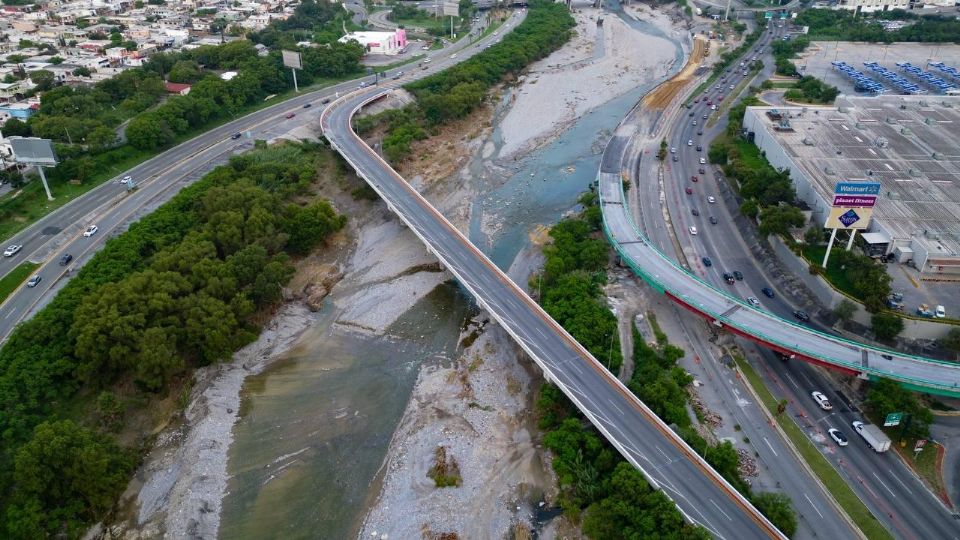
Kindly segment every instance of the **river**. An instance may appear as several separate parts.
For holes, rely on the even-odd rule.
[[[380,337],[341,330],[332,324],[333,314],[325,313],[291,352],[264,372],[247,380],[242,395],[242,405],[229,456],[229,482],[221,516],[220,537],[225,539],[300,538],[347,538],[355,535],[366,506],[379,491],[378,472],[423,362],[444,362],[457,356],[459,334],[476,309],[471,299],[454,284],[446,284],[423,299]],[[483,159],[476,156],[470,164],[476,184],[469,231],[471,239],[505,270],[530,243],[530,233],[537,227],[554,223],[576,204],[576,199],[595,179],[603,147],[612,130],[649,88],[641,87],[610,101],[577,120],[562,136],[513,165],[513,174],[504,181],[484,185]],[[616,12],[631,26],[662,37],[660,30]],[[494,234],[485,235],[480,224],[485,219],[501,223]],[[492,141],[499,151],[496,123],[502,111],[495,115]],[[682,52],[678,46],[676,68],[681,64]]]

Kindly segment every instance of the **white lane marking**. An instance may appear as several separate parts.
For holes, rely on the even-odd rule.
[[[877,472],[872,472],[873,475],[888,492],[894,497],[896,497],[896,495],[880,478],[876,473]]]
[[[661,454],[663,455],[665,459],[669,462],[671,461],[671,457],[664,451],[658,446],[656,446],[656,450]]]
[[[786,378],[790,381],[791,385],[796,388],[799,388],[799,385],[797,383],[789,373],[785,374]]]
[[[807,499],[810,504],[818,514],[822,520],[824,518],[823,514],[822,514],[814,503],[810,498],[807,493],[804,493],[804,497]]]
[[[726,517],[728,521],[732,521],[729,515],[721,509],[721,507],[712,499],[710,499],[710,502],[715,506],[718,511]]]
[[[11,316],[14,312],[12,309],[8,311],[8,312],[4,317],[5,320]]]
[[[905,483],[895,474],[894,475],[893,471],[888,469],[888,473],[889,471],[895,480],[896,479],[901,485],[907,493],[911,495],[912,497],[912,493]]]
[[[767,445],[774,454],[774,455],[778,457],[778,454],[772,446],[768,439],[765,437],[763,437],[763,438]]]
[[[625,414],[622,409],[619,408],[613,400],[608,399],[608,402],[622,415],[624,415]]]

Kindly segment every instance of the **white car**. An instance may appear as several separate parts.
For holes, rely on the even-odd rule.
[[[87,228],[83,234],[84,237],[91,237],[97,233],[98,231],[98,226],[96,225],[92,225]]]
[[[688,146],[692,146],[693,145],[693,141],[692,140],[688,140],[687,144]]]
[[[706,159],[701,157],[700,159],[699,157],[699,162],[701,165],[705,165],[706,163]]]
[[[716,199],[712,196],[708,196],[707,199],[709,201],[707,202],[712,204],[716,202]]]
[[[696,227],[694,226],[690,226],[689,229],[689,233],[692,235],[697,235],[698,233],[698,231]]]
[[[122,178],[120,182],[122,184],[129,184],[131,181],[132,183],[132,177],[128,175]]]
[[[827,411],[832,410],[833,406],[825,395],[818,391],[812,391],[811,395],[815,401],[816,401],[820,408]]]
[[[943,305],[937,305],[935,309],[934,316],[937,318],[945,318],[945,309]]]
[[[3,253],[4,257],[11,257],[17,253],[22,249],[22,245],[10,245]]]
[[[827,430],[829,435],[837,444],[837,445],[843,447],[848,445],[848,440],[841,431],[835,428],[831,428]]]
[[[760,302],[757,298],[753,296],[748,296],[747,300],[751,305],[755,307],[759,307],[760,306]]]

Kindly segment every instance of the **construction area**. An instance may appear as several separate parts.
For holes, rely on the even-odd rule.
[[[698,69],[709,52],[708,47],[709,41],[699,37],[694,40],[693,50],[687,62],[681,70],[670,79],[645,96],[642,102],[644,108],[650,109],[663,110],[672,102],[674,98],[684,87],[688,82],[694,78]]]

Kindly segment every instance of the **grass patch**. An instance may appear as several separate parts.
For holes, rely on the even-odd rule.
[[[893,537],[863,503],[855,493],[791,418],[776,416],[778,400],[774,397],[753,368],[740,355],[733,355],[738,366],[765,406],[774,417],[802,458],[814,472],[829,492],[854,522],[869,539],[893,539]]]
[[[647,314],[648,319],[656,340],[659,346],[664,347],[668,342],[668,337],[662,330],[658,323],[656,316],[652,311],[648,311]]]
[[[854,287],[852,282],[847,278],[843,270],[838,265],[828,266],[823,276],[836,288],[854,298],[859,298],[859,294]],[[826,252],[826,246],[820,245],[811,245],[807,244],[802,247],[802,253],[807,262],[813,264],[820,264]],[[834,249],[838,249],[835,244]]]
[[[434,480],[436,487],[440,488],[449,487],[458,487],[462,482],[461,474],[457,461],[451,456],[448,457],[446,447],[442,446],[438,446],[435,451],[434,460],[434,464],[427,473],[427,476]]]
[[[737,136],[729,142],[736,148],[738,155],[738,160],[749,169],[754,170],[762,169],[769,166],[759,148],[754,144]]]
[[[16,290],[39,265],[31,262],[24,262],[19,265],[0,279],[0,303],[2,303],[12,292]]]

